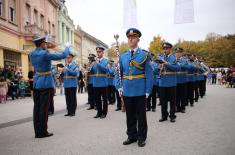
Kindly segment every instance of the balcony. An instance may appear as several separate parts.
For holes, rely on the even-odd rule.
[[[26,34],[31,35],[40,35],[48,33],[46,31],[35,24],[30,24],[32,25],[25,25],[25,28],[24,26]]]
[[[37,35],[47,35],[48,33],[45,29],[41,28],[37,25],[36,24],[33,24],[29,25],[25,25],[24,27],[25,31],[25,35],[30,36],[30,40],[32,36]],[[55,40],[55,35],[52,35],[51,42],[53,42],[54,44]]]

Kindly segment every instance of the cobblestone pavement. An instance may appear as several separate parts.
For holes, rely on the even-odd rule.
[[[94,119],[95,111],[87,111],[85,105],[87,98],[87,94],[78,94],[78,103],[79,105],[76,117],[64,117],[65,101],[64,96],[55,96],[55,102],[56,114],[49,118],[49,131],[54,133],[53,137],[41,139],[34,139],[33,124],[30,119],[22,123],[17,123],[17,120],[21,120],[32,116],[33,101],[29,98],[12,101],[6,104],[0,104],[0,155],[32,155],[36,154],[47,155],[134,155],[208,155],[235,155],[235,118],[234,114],[235,108],[235,89],[227,88],[216,85],[207,87],[207,94],[205,98],[199,100],[194,107],[187,107],[185,114],[177,113],[177,123],[166,122],[162,123],[157,122],[160,118],[160,107],[157,107],[157,112],[147,112],[148,122],[148,136],[145,147],[139,148],[136,143],[124,147],[122,143],[127,137],[125,133],[126,128],[125,113],[115,111],[115,105],[110,105],[108,114],[106,119]],[[1,125],[16,121],[8,127]]]

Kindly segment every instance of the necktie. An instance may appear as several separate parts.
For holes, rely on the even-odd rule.
[[[133,56],[134,52],[134,50],[131,50],[131,58]]]

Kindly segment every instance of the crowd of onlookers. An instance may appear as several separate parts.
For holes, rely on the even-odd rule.
[[[231,67],[226,70],[224,69],[220,69],[216,70],[216,69],[211,70],[211,72],[207,74],[207,84],[213,85],[214,84],[225,85],[226,87],[235,88],[235,69]]]
[[[22,68],[20,67],[18,67],[15,69],[11,67],[6,67],[8,68],[0,68],[0,103],[5,103],[8,99],[9,96],[10,98],[11,96],[12,100],[20,98],[25,98],[26,95],[30,96],[32,91],[32,82],[30,82],[33,78],[33,74],[30,79],[30,77],[28,77],[29,80],[24,79],[23,76]]]

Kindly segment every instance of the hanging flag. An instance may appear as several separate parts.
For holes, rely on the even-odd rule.
[[[137,11],[136,0],[123,0],[123,10],[124,8],[123,13],[123,28],[129,28],[131,27],[138,28],[137,19]]]
[[[175,15],[174,22],[175,24],[192,23],[194,22],[194,9],[193,0],[175,0]]]

